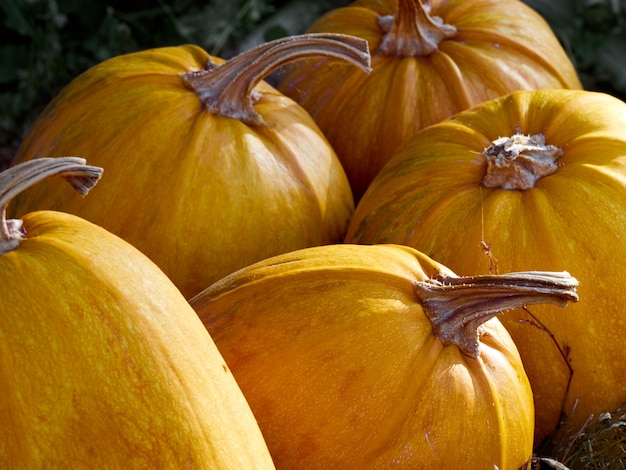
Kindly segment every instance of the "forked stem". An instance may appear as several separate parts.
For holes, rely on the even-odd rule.
[[[416,283],[415,288],[424,310],[431,322],[434,335],[446,345],[454,344],[466,355],[476,358],[480,351],[481,325],[501,312],[515,308],[534,304],[549,303],[564,307],[570,302],[575,302],[579,299],[576,290],[579,282],[567,272],[551,272],[529,271],[497,275],[471,276],[456,277],[444,276]]]
[[[294,61],[318,57],[328,57],[349,62],[369,73],[371,59],[367,41],[350,35],[329,33],[316,33],[288,37],[269,42],[242,53],[219,65],[210,62],[204,70],[187,74],[183,77],[187,84],[197,95],[205,108],[213,114],[235,118],[249,125],[259,125],[263,123],[263,117],[252,107],[256,98],[253,89],[258,83],[272,72]]]
[[[6,219],[6,209],[11,200],[22,191],[51,176],[60,176],[70,183],[75,190],[83,195],[87,194],[92,187],[97,183],[103,172],[102,168],[86,165],[85,159],[77,157],[61,157],[57,158],[40,158],[27,161],[14,166],[0,173],[0,255],[13,250],[19,245],[20,240],[24,238],[21,219]]]

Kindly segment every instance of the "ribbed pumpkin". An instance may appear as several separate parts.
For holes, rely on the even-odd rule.
[[[518,92],[476,107],[424,130],[404,145],[378,175],[356,209],[346,240],[353,243],[399,243],[415,247],[461,274],[532,269],[568,270],[579,279],[581,300],[568,314],[566,318],[540,306],[531,309],[534,317],[521,309],[500,316],[517,345],[533,388],[537,418],[537,437],[539,441],[556,429],[563,409],[567,422],[563,430],[578,431],[590,415],[612,410],[626,401],[626,364],[623,339],[626,334],[626,268],[626,104],[613,96],[588,91],[550,90]],[[569,366],[562,355],[568,354]]]
[[[232,271],[269,256],[298,248],[336,242],[343,238],[354,204],[347,178],[334,152],[306,111],[261,80],[275,68],[303,57],[328,56],[367,68],[369,53],[363,39],[330,34],[290,37],[262,45],[225,62],[192,45],[154,49],[112,58],[88,70],[68,85],[37,119],[17,152],[15,164],[42,156],[79,155],[105,170],[106,191],[96,188],[87,201],[59,185],[40,184],[17,199],[12,207],[14,217],[36,209],[51,209],[72,213],[93,222],[124,238],[154,260],[188,298]]]
[[[295,64],[288,67],[277,88],[294,99],[309,111],[336,151],[345,168],[357,202],[375,175],[398,147],[418,130],[439,121],[480,102],[522,89],[557,88],[582,88],[575,69],[547,23],[532,9],[519,0],[359,0],[346,7],[333,10],[320,18],[309,28],[310,32],[329,32],[350,34],[367,39],[372,55],[372,73],[366,76],[340,64],[332,64],[323,59]]]
[[[84,194],[100,176],[101,168],[85,166],[82,158],[43,158],[24,163],[0,174],[0,369],[0,466],[4,469],[243,469],[270,469],[274,467],[257,424],[237,384],[207,332],[187,301],[157,266],[128,243],[97,226],[75,216],[51,211],[35,211],[18,220],[5,220],[6,203],[21,189],[51,175],[62,175]]]
[[[226,359],[255,414],[277,467],[305,469],[354,468],[442,468],[518,469],[531,457],[533,440],[533,404],[531,390],[515,346],[495,316],[500,310],[537,302],[554,302],[560,305],[576,299],[575,280],[565,273],[526,273],[478,278],[455,276],[451,271],[411,248],[399,246],[363,246],[343,244],[315,247],[277,256],[238,271],[209,287],[190,301]]]

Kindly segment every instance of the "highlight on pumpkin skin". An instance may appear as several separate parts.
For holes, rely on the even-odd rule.
[[[350,35],[317,33],[286,37],[265,43],[254,49],[243,52],[222,64],[209,63],[204,70],[185,74],[183,78],[186,84],[197,94],[204,106],[209,112],[223,116],[229,116],[244,122],[249,125],[263,125],[263,117],[253,109],[253,88],[264,78],[277,69],[302,58],[327,57],[348,62],[368,73],[371,69],[371,59],[367,41]]]
[[[20,219],[6,219],[6,208],[10,201],[18,194],[26,189],[51,176],[62,176],[78,192],[82,195],[86,195],[97,183],[102,175],[103,169],[99,167],[87,166],[85,159],[78,157],[61,157],[57,158],[40,158],[18,164],[0,173],[0,255],[13,250],[18,246],[21,239],[25,238]]]

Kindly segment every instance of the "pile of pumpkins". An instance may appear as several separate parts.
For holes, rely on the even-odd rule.
[[[0,175],[0,416],[0,468],[218,468],[222,469],[285,468],[443,468],[516,469],[531,465],[534,450],[556,436],[576,433],[590,416],[614,409],[626,402],[626,363],[622,341],[626,330],[626,126],[626,104],[615,97],[583,89],[572,64],[544,20],[519,0],[360,0],[320,17],[305,34],[268,42],[224,62],[192,44],[148,50],[109,59],[78,76],[44,110],[25,137],[11,167]]]

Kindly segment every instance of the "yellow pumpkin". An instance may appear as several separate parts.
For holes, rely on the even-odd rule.
[[[400,148],[374,181],[357,207],[345,241],[353,243],[399,243],[414,247],[462,274],[533,269],[570,271],[580,282],[581,301],[569,312],[567,318],[539,305],[530,312],[519,309],[499,317],[516,341],[535,395],[538,442],[553,433],[563,418],[562,432],[577,432],[590,416],[614,409],[626,401],[626,356],[622,339],[626,334],[625,292],[626,276],[626,103],[606,94],[577,90],[521,91],[477,106],[422,131]]]
[[[298,102],[311,114],[334,148],[344,167],[358,201],[375,175],[398,147],[420,129],[435,123],[475,104],[521,89],[556,88],[582,88],[575,69],[547,22],[527,5],[517,0],[359,0],[346,7],[335,9],[320,18],[309,28],[309,32],[344,33],[367,39],[372,56],[372,74],[361,74],[342,64],[322,59],[289,65],[277,88]]]
[[[252,412],[218,350],[188,302],[156,265],[129,244],[101,228],[75,216],[51,211],[32,212],[19,219],[6,220],[4,214],[10,198],[25,187],[51,175],[62,175],[84,194],[99,177],[102,169],[86,166],[81,158],[43,158],[24,163],[0,174],[0,278],[1,288],[0,315],[0,467],[10,469],[113,469],[117,468],[214,469],[275,468]]]
[[[575,280],[565,273],[528,273],[481,277],[458,277],[442,265],[411,248],[391,245],[367,246],[340,244],[304,249],[267,259],[223,278],[190,301],[223,354],[257,418],[277,468],[319,469],[336,468],[446,468],[517,469],[531,457],[533,441],[533,404],[531,390],[515,346],[495,316],[501,310],[526,303],[553,302],[562,305],[576,299]]]
[[[261,80],[275,68],[293,60],[322,55],[349,61],[367,70],[369,54],[364,40],[333,34],[290,37],[265,44],[225,62],[192,45],[155,49],[112,58],[88,70],[68,85],[44,111],[27,134],[13,162],[17,163],[44,156],[79,155],[105,170],[106,190],[95,189],[87,201],[59,185],[42,184],[22,194],[12,206],[14,217],[37,209],[51,209],[76,214],[124,238],[152,259],[188,297],[232,271],[269,256],[298,248],[336,242],[343,238],[354,204],[346,175],[332,148],[305,110]]]

